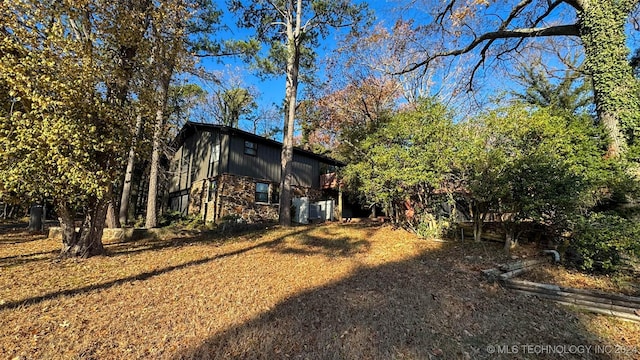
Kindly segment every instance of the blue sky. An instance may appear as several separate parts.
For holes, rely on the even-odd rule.
[[[249,87],[254,87],[260,92],[259,105],[263,107],[270,107],[273,103],[277,106],[281,106],[283,102],[285,90],[285,80],[284,76],[271,77],[264,79],[259,78],[249,66],[241,60],[228,57],[221,59],[202,59],[201,63],[206,70],[217,72],[230,72],[240,75],[243,80],[243,85]],[[375,14],[377,21],[392,22],[392,18],[386,19],[391,13],[393,6],[393,1],[368,1],[369,7]],[[318,55],[318,60],[321,61],[330,51],[334,49],[336,44],[342,35],[342,32],[335,32],[322,41],[320,48],[315,49]],[[251,30],[242,29],[238,29],[235,25],[234,21],[235,15],[230,13],[226,13],[223,21],[230,29],[228,36],[236,38],[248,38],[251,34]],[[323,77],[324,68],[320,67],[316,76]],[[299,98],[301,98],[305,84],[300,84]],[[223,1],[219,1],[219,7],[223,9],[226,7]],[[204,87],[208,87],[212,85],[201,85]]]
[[[251,86],[257,88],[260,95],[258,101],[261,107],[268,107],[273,104],[281,105],[284,97],[285,82],[284,77],[274,77],[264,80],[259,78],[253,74],[248,65],[241,61],[228,58],[224,58],[221,63],[210,60],[204,60],[203,65],[209,70],[214,71],[226,68],[243,78],[243,86]],[[407,11],[399,12],[395,10],[402,2],[390,0],[392,1],[368,1],[370,7],[374,12],[377,18],[376,22],[381,22],[387,26],[391,26],[399,16],[413,19],[418,23],[426,23],[429,19],[425,11]],[[493,70],[490,66],[492,59],[488,59],[486,68],[488,72],[484,77],[480,74],[479,86],[484,86],[485,95],[495,95],[516,85],[502,73]],[[322,46],[316,50],[320,60],[332,50],[342,34],[338,32],[330,35],[322,42]],[[242,38],[250,35],[250,30],[238,30],[233,23],[234,14],[226,14],[225,19],[232,31],[229,36]],[[550,20],[564,18],[562,22],[571,21],[571,13],[561,9],[557,9],[555,17]],[[638,43],[634,36],[629,36],[629,48],[634,49]],[[496,8],[493,19],[500,18],[501,13],[509,9]],[[300,85],[299,98],[302,98],[304,85]],[[318,75],[322,80],[324,69],[320,68]],[[557,59],[549,58],[548,63],[556,62],[558,67]],[[225,8],[224,2],[220,1],[220,8]],[[487,17],[486,22],[490,21],[491,17]],[[486,21],[482,17],[480,21]]]

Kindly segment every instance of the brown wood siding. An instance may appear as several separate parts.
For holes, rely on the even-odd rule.
[[[170,179],[169,192],[180,191],[179,184],[180,166],[180,162],[182,147],[180,147],[174,154],[171,160],[170,165]]]
[[[230,140],[230,136],[227,134],[220,134],[221,147],[220,162],[219,168],[218,170],[218,174],[229,173],[230,148],[229,144]]]
[[[236,175],[247,176],[259,179],[263,179],[276,182],[280,181],[280,148],[266,144],[253,142],[257,144],[257,155],[249,155],[244,153],[245,141],[251,141],[251,139],[246,139],[240,136],[232,136],[230,140],[229,147],[230,154],[229,159],[229,173]]]
[[[218,162],[212,162],[213,153],[216,144],[220,144],[221,141],[219,132],[215,131],[203,131],[195,134],[196,142],[194,160],[197,165],[197,177],[193,179],[193,182],[215,176],[219,174],[220,163],[222,158],[219,152]],[[220,147],[218,147],[217,150],[220,152]]]
[[[319,162],[316,160],[303,155],[294,153],[293,162],[293,167],[292,171],[293,177],[292,181],[293,185],[309,187],[319,188]]]
[[[217,130],[196,130],[184,139],[182,146],[176,151],[171,162],[171,168],[170,193],[189,189],[192,183],[204,179],[226,173],[235,175],[246,176],[261,180],[266,180],[272,182],[280,182],[281,163],[280,165],[281,147],[277,144],[265,143],[254,138],[236,133],[221,132]],[[292,185],[316,188],[320,188],[320,160],[300,152],[294,152]],[[257,152],[255,156],[244,153],[245,147],[245,140],[257,143]],[[212,151],[216,143],[220,144],[220,155],[217,163],[212,163]]]
[[[190,180],[192,168],[191,169],[192,161],[192,156],[194,144],[195,140],[194,137],[188,137],[185,141],[182,147],[182,157],[180,165],[180,174],[179,189],[189,189],[191,184]]]
[[[208,178],[208,173],[211,153],[212,141],[214,133],[208,132],[196,132],[193,138],[194,141],[192,145],[191,160],[192,164],[191,177],[191,183]]]

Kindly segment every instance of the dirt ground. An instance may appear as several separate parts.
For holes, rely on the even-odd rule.
[[[60,242],[12,228],[0,230],[0,354],[9,359],[401,359],[640,359],[640,324],[586,313],[532,297],[515,294],[483,279],[479,271],[510,260],[502,254],[501,244],[441,242],[420,239],[409,233],[386,226],[363,224],[335,224],[271,229],[230,237],[207,233],[107,244],[107,255],[83,260],[58,260]]]

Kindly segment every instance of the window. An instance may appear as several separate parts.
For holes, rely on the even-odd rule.
[[[255,156],[257,155],[257,143],[249,141],[245,141],[244,144],[244,154]]]
[[[274,204],[279,204],[279,185],[274,184],[272,187],[271,196],[271,203]]]
[[[190,155],[187,149],[186,150],[183,145],[182,152],[180,170],[180,187],[181,189],[190,187],[189,171],[190,163]]]
[[[269,199],[269,184],[267,183],[256,183],[256,187],[255,200],[257,202],[264,203],[268,203]]]
[[[184,190],[172,193],[169,195],[170,203],[170,210],[180,212],[181,214],[186,215],[188,210],[189,201],[189,197],[188,190]]]
[[[209,171],[209,176],[211,176],[218,175],[219,171],[218,166],[219,168],[220,152],[220,144],[218,143],[214,143],[211,149],[211,153]]]
[[[209,184],[209,188],[208,199],[210,202],[215,200],[215,195],[217,187],[217,181],[215,180],[211,180]]]

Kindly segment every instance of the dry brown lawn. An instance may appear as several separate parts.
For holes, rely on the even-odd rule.
[[[586,276],[582,273],[573,269],[568,269],[548,264],[543,266],[533,268],[530,272],[523,276],[528,280],[546,283],[551,283],[566,287],[583,288],[625,294],[631,296],[640,297],[640,271],[625,271],[617,274],[609,275],[596,275]]]
[[[423,240],[401,230],[364,224],[330,225],[278,228],[226,238],[210,234],[107,244],[108,255],[84,260],[57,260],[59,242],[18,231],[5,231],[0,237],[0,359],[190,359],[194,358],[299,359],[640,359],[640,325],[585,313],[534,298],[515,294],[483,280],[478,271],[506,261],[497,244],[445,243]],[[493,349],[509,350],[508,354],[491,353]],[[551,348],[563,354],[548,354]]]

